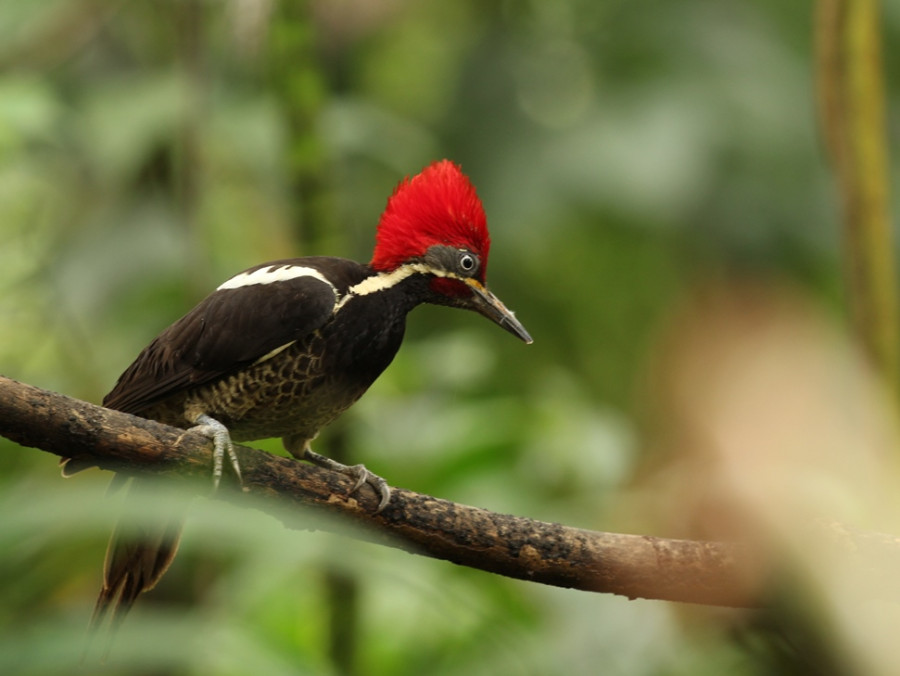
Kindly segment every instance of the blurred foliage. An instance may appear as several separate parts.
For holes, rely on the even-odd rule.
[[[660,456],[650,373],[658,346],[690,288],[739,276],[787,281],[829,314],[841,316],[839,211],[816,131],[810,3],[689,0],[677,3],[582,0],[415,2],[404,0],[219,1],[4,0],[0,16],[0,372],[97,403],[144,344],[225,278],[262,260],[319,253],[368,260],[378,215],[398,179],[443,156],[461,162],[485,203],[493,235],[490,286],[517,313],[536,340],[527,348],[473,315],[423,307],[410,317],[407,343],[389,370],[319,446],[339,444],[394,484],[487,508],[591,528],[677,535],[672,505],[642,485]],[[122,628],[107,664],[89,672],[169,674],[346,673],[375,674],[757,674],[782,666],[764,640],[732,638],[747,614],[695,610],[528,585],[327,534],[288,531],[270,517],[214,501],[197,500],[179,557],[169,574]],[[120,509],[151,519],[154,505],[127,506],[104,493],[107,476],[98,471],[61,483],[52,457],[0,441],[0,673],[59,674],[76,671],[111,523]],[[329,654],[327,570],[346,574],[356,588],[346,661]],[[900,56],[886,49],[889,104],[896,112]],[[900,41],[900,10],[885,3],[885,45]],[[888,123],[896,143],[897,114]]]

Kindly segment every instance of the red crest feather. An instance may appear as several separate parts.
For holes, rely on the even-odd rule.
[[[481,261],[479,275],[483,282],[490,244],[484,210],[473,185],[457,165],[447,159],[433,163],[413,178],[406,178],[399,184],[390,198],[380,220],[376,234],[376,245],[370,265],[377,271],[393,270],[411,258],[423,256],[428,248],[435,245],[446,245],[467,249],[478,255]]]

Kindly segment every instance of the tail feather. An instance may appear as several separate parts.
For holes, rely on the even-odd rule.
[[[95,459],[80,457],[62,457],[59,462],[61,474],[64,478],[70,478],[80,472],[97,466]]]
[[[159,520],[148,524],[135,525],[121,522],[117,524],[110,538],[104,563],[103,582],[89,625],[90,634],[95,634],[108,616],[110,624],[111,634],[115,631],[140,595],[156,586],[171,564],[177,552],[187,510],[187,502],[172,497],[173,502],[159,504]],[[147,493],[152,486],[135,479],[129,489],[127,499],[135,494]],[[118,474],[114,482],[121,478]]]
[[[142,529],[141,533],[120,534],[118,526],[113,533],[108,546],[104,568],[104,580],[93,613],[90,624],[92,630],[97,630],[108,613],[113,624],[120,623],[140,595],[156,586],[171,564],[177,552],[184,519],[178,516],[156,529]]]

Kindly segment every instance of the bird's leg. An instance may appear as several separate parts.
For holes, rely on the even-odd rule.
[[[191,430],[204,434],[214,442],[213,461],[213,473],[214,489],[218,488],[223,471],[224,458],[226,454],[240,483],[242,478],[238,459],[233,447],[229,431],[225,425],[205,414],[200,414],[194,418],[195,427]]]
[[[290,452],[296,457],[300,457],[320,467],[341,473],[356,481],[349,491],[350,495],[356,491],[367,482],[381,499],[374,513],[379,513],[389,504],[391,497],[391,488],[385,479],[367,469],[363,464],[347,465],[312,451],[308,441],[304,440],[301,454],[295,453],[289,440],[285,439],[285,444]]]
[[[363,484],[368,483],[381,498],[375,513],[379,513],[390,503],[391,489],[385,479],[369,470],[362,464],[346,465],[315,452],[306,446],[303,452],[304,459],[318,466],[338,472],[356,480],[350,490],[350,494],[356,492]]]

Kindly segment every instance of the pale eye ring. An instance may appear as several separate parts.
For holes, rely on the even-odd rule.
[[[459,255],[458,263],[460,270],[465,273],[472,273],[478,268],[478,261],[477,257],[470,253],[464,251]]]

